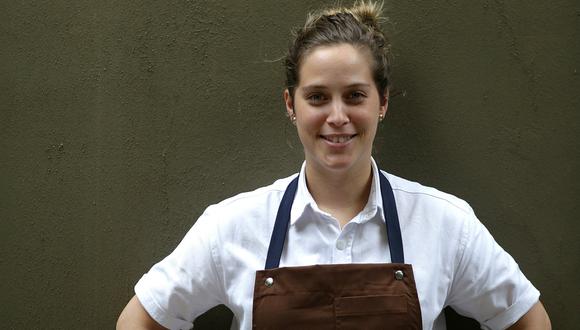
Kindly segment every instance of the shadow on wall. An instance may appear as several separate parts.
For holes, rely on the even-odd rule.
[[[194,329],[209,330],[229,330],[233,316],[232,312],[228,308],[223,305],[220,305],[210,310],[196,319],[194,326]],[[462,316],[458,314],[450,308],[446,308],[445,313],[447,321],[447,328],[450,330],[456,329],[467,330],[479,330],[480,328],[479,323],[471,319]]]

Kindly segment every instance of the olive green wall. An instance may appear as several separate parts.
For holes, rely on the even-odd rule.
[[[0,8],[0,280],[0,322],[3,328],[111,329],[120,311],[132,294],[132,286],[152,264],[170,252],[207,205],[297,171],[303,155],[293,128],[285,117],[281,97],[283,78],[281,61],[291,28],[302,22],[307,8],[318,7],[307,1],[216,1],[2,1]],[[516,258],[523,270],[539,289],[556,329],[574,329],[579,323],[580,232],[579,214],[580,122],[580,3],[572,0],[540,1],[506,1],[501,0],[437,1],[393,1],[387,5],[391,20],[385,26],[391,33],[396,62],[393,70],[397,88],[405,94],[392,99],[387,120],[381,124],[376,143],[376,158],[385,170],[466,198],[499,242]],[[214,326],[228,315],[221,312],[202,319],[205,329]]]

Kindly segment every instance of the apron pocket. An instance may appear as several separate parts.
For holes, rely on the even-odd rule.
[[[384,329],[387,327],[395,329],[400,328],[394,325],[400,325],[403,329],[408,322],[407,307],[407,300],[405,295],[371,295],[367,296],[336,297],[334,300],[334,306],[337,329]]]
[[[337,316],[364,315],[375,314],[407,313],[407,308],[406,297],[403,295],[370,295],[368,296],[336,297],[334,301],[336,317]]]
[[[334,330],[334,320],[333,297],[323,292],[311,292],[309,293],[296,293],[285,295],[271,295],[262,297],[254,301],[255,306],[254,311],[254,329],[305,329],[328,330]],[[255,313],[256,307],[261,313]]]

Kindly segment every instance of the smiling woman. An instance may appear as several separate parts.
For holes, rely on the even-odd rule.
[[[311,192],[321,209],[334,215],[343,226],[363,208],[368,198],[368,188],[359,196],[353,196],[355,203],[346,207],[331,193],[327,198],[323,191],[319,191],[317,187],[335,186],[332,190],[348,188],[344,193],[349,194],[360,190],[352,188],[348,183],[370,188],[371,152],[379,118],[383,118],[387,110],[388,91],[380,94],[371,73],[372,61],[367,49],[358,49],[347,42],[335,45],[319,46],[302,59],[299,82],[292,97],[289,90],[285,91],[284,96],[288,114],[294,121],[305,152],[305,170]],[[325,183],[319,185],[314,182]]]
[[[523,275],[514,259],[501,248],[477,218],[468,204],[456,197],[382,171],[372,158],[371,151],[378,125],[387,112],[389,92],[388,44],[379,26],[381,7],[374,3],[360,2],[349,8],[332,8],[310,16],[304,28],[298,31],[287,58],[287,87],[284,98],[289,117],[296,127],[304,149],[305,160],[299,173],[248,193],[244,193],[208,207],[173,253],[153,267],[135,286],[136,294],[119,318],[118,328],[190,328],[194,319],[215,305],[224,304],[235,313],[232,328],[251,329],[355,328],[374,329],[445,329],[444,307],[451,306],[462,314],[472,317],[488,329],[523,328],[549,329],[549,320],[539,300],[539,292]]]

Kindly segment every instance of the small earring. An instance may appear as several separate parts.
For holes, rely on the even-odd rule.
[[[379,121],[383,121],[384,117],[384,115],[385,114],[381,113],[379,115]]]
[[[290,117],[290,119],[293,125],[294,124],[295,126],[296,122],[296,118],[295,114],[292,114]]]

